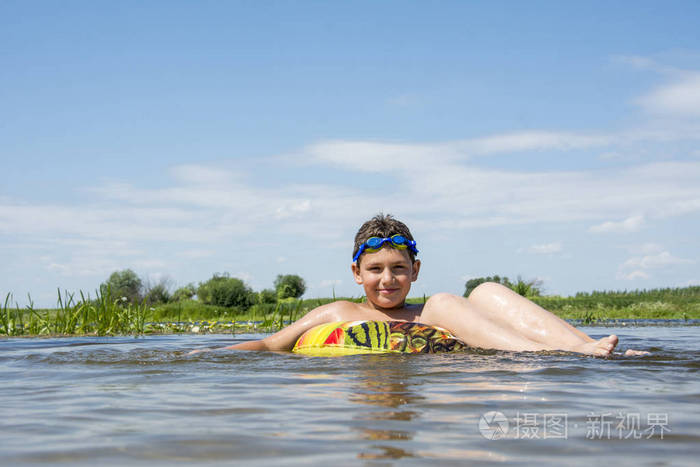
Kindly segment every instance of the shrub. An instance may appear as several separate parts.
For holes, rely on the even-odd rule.
[[[175,291],[170,299],[171,302],[180,302],[180,301],[192,299],[196,293],[196,288],[194,284],[191,283],[179,288]]]
[[[199,284],[197,291],[198,297],[203,303],[213,305],[225,307],[238,307],[246,309],[254,302],[253,293],[251,289],[240,279],[230,277],[226,274],[221,275],[215,274],[212,278],[205,282]]]
[[[106,282],[100,285],[100,292],[102,296],[106,295],[109,289],[111,292],[111,297],[125,297],[129,303],[139,303],[142,299],[142,281],[132,269],[126,269],[121,271],[116,271],[111,274]]]
[[[304,294],[306,287],[304,279],[297,275],[278,275],[274,283],[274,285],[278,299],[295,298],[299,298]]]
[[[166,285],[161,283],[153,286],[146,292],[145,297],[146,302],[151,305],[156,304],[161,304],[170,302],[171,295]]]
[[[158,282],[154,284],[149,280],[146,281],[146,285],[144,287],[144,298],[147,303],[151,305],[168,303],[171,299],[172,280],[166,277],[162,277]]]
[[[525,280],[518,276],[517,282],[510,286],[515,292],[522,296],[527,297],[536,297],[541,295],[542,287],[541,288],[542,281],[537,279]]]
[[[277,299],[277,295],[275,291],[271,289],[264,289],[256,294],[256,304],[271,304],[276,303]]]

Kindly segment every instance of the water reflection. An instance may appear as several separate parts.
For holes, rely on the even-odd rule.
[[[356,456],[360,459],[397,459],[409,457],[417,457],[412,452],[406,451],[402,449],[389,446],[375,445],[377,446],[370,446],[373,448],[382,451],[378,453],[366,452],[361,452]]]
[[[415,369],[404,360],[391,362],[384,356],[368,356],[349,386],[348,401],[365,406],[365,410],[359,410],[352,418],[360,423],[355,428],[359,439],[386,442],[381,444],[371,444],[357,454],[359,459],[396,459],[415,456],[414,452],[408,449],[409,445],[402,445],[407,441],[412,441],[416,435],[418,422],[420,415],[417,411],[406,409],[425,399],[421,392],[421,387],[424,383],[423,378],[416,374]]]
[[[480,414],[484,412],[484,402],[496,398],[501,404],[513,400],[527,401],[529,391],[539,392],[539,385],[524,380],[523,376],[543,371],[546,367],[543,355],[484,355],[467,353],[459,356],[421,356],[413,359],[393,357],[390,362],[385,356],[367,356],[354,370],[356,377],[349,382],[347,398],[350,402],[364,406],[352,418],[360,424],[353,427],[359,439],[381,442],[363,446],[356,457],[363,459],[395,459],[409,457],[440,457],[422,450],[417,439],[437,442],[440,434],[423,430],[425,424],[443,423],[453,426],[472,426],[476,423]],[[461,452],[460,456],[464,458],[474,457],[474,452]],[[483,458],[482,452],[475,458]]]

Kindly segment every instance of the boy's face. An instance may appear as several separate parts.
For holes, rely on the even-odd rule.
[[[363,253],[359,260],[360,266],[355,263],[351,264],[356,283],[363,286],[369,304],[376,308],[389,309],[402,307],[411,287],[411,283],[417,279],[420,266],[420,260],[412,263],[406,250],[400,250],[387,246],[373,253]]]

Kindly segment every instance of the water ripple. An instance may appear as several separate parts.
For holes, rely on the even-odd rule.
[[[93,338],[7,339],[0,341],[1,445],[4,463],[11,465],[175,464],[220,465],[234,463],[265,465],[384,463],[445,463],[450,464],[500,462],[552,465],[590,463],[592,456],[605,456],[608,462],[625,463],[672,462],[691,465],[698,452],[700,386],[696,374],[700,366],[699,327],[647,328],[590,328],[591,334],[616,333],[629,347],[654,351],[646,357],[599,359],[562,352],[534,353],[479,351],[437,355],[364,355],[335,358],[313,358],[284,353],[218,351],[188,355],[193,348],[228,346],[232,336],[155,336],[143,338]],[[667,421],[663,439],[656,433],[648,439],[618,439],[615,423],[625,416],[643,432],[652,422]],[[500,412],[508,422],[507,440],[489,439],[480,429],[485,413]],[[545,417],[566,416],[567,437],[528,439],[522,433],[543,434]],[[595,438],[596,424],[611,422],[612,436]]]

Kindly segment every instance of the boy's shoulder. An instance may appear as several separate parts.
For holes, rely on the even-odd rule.
[[[326,304],[312,310],[314,318],[320,322],[366,320],[389,321],[393,320],[406,321],[413,321],[420,322],[423,308],[423,304],[408,304],[403,308],[391,311],[383,311],[371,308],[364,302],[359,303],[346,300],[337,300],[337,301]]]
[[[326,307],[330,307],[363,306],[364,302],[358,302],[351,299],[335,299],[335,300],[318,306],[317,308]]]
[[[360,303],[348,300],[337,300],[326,304],[319,307],[318,308],[345,310],[360,310],[365,308],[364,304],[360,302]]]
[[[358,303],[347,300],[338,300],[320,306],[310,311],[324,322],[353,320],[360,319],[366,312],[366,306],[362,303]]]

